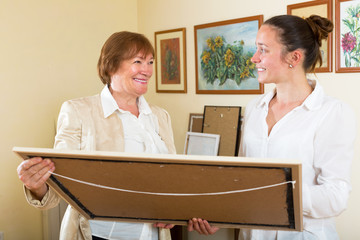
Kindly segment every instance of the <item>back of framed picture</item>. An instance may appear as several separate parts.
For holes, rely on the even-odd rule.
[[[201,113],[190,113],[189,116],[188,132],[196,132],[200,133],[202,132],[203,120],[203,114]]]
[[[237,106],[204,106],[203,133],[218,134],[220,135],[219,156],[237,156],[238,152],[240,139],[241,107]]]

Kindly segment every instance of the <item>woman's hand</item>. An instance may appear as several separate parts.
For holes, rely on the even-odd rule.
[[[168,229],[170,229],[174,227],[174,224],[159,223],[154,223],[153,226],[156,227]]]
[[[209,223],[205,220],[203,220],[199,218],[192,218],[194,219],[190,219],[188,223],[188,231],[192,231],[194,230],[203,235],[211,235],[217,232],[220,229],[217,227],[211,227]]]
[[[55,169],[54,163],[49,159],[43,159],[39,157],[34,157],[24,161],[18,166],[17,171],[19,179],[24,183],[25,187],[29,189],[32,193],[36,199],[41,200],[47,192],[48,188],[45,182],[47,181],[51,174]]]

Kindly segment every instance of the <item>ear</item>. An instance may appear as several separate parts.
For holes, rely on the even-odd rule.
[[[288,52],[287,60],[288,64],[292,65],[294,67],[300,63],[302,63],[303,62],[304,54],[302,50],[298,49],[297,49],[293,51],[289,53]]]

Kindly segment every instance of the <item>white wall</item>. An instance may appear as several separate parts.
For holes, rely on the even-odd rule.
[[[5,240],[34,239],[42,239],[42,227],[41,212],[27,204],[22,189],[22,185],[16,174],[16,168],[20,161],[11,151],[13,146],[36,147],[52,147],[55,130],[55,123],[61,102],[67,99],[98,93],[103,85],[97,76],[96,67],[101,47],[107,38],[114,32],[122,30],[137,31],[137,2],[132,0],[76,0],[33,0],[29,1],[19,0],[0,0],[0,9],[0,125],[0,231],[3,231]]]
[[[249,100],[253,98],[253,95],[203,95],[195,94],[195,70],[194,47],[194,25],[263,14],[265,19],[275,15],[286,14],[286,8],[288,4],[293,4],[306,1],[294,0],[271,0],[273,1],[263,0],[242,1],[236,0],[225,0],[221,1],[215,0],[154,0],[150,1],[146,0],[138,0],[138,13],[139,31],[146,34],[150,39],[154,39],[154,32],[158,31],[186,27],[188,94],[172,94],[162,93],[160,94],[155,92],[155,77],[153,77],[149,92],[146,97],[153,103],[160,105],[168,110],[172,118],[176,146],[179,153],[182,153],[187,129],[189,113],[202,113],[204,105],[233,105],[246,106]],[[357,98],[360,85],[360,73],[336,73],[321,73],[316,75],[328,94],[336,97],[350,104],[355,111],[359,122],[360,120],[360,102]],[[356,147],[355,158],[353,163],[352,176],[353,189],[347,210],[337,219],[337,226],[341,239],[360,239],[360,230],[358,222],[358,216],[360,216],[360,177],[358,173],[360,169],[360,164],[359,159],[360,155],[359,148]],[[212,239],[228,239],[228,231]],[[357,138],[356,146],[360,144],[360,138]],[[197,235],[191,235],[190,238],[196,239]],[[264,90],[269,90],[269,87]]]

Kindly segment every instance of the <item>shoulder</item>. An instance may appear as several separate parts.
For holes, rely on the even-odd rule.
[[[356,120],[356,116],[354,110],[346,103],[338,99],[329,96],[325,96],[322,103],[321,107],[318,111],[318,115],[321,119],[319,123],[320,124],[320,128],[325,127],[331,126],[331,129],[335,130],[336,129],[341,129],[341,131],[356,132],[357,125]]]
[[[100,104],[101,99],[100,98],[100,94],[95,94],[97,95],[82,97],[65,101],[63,104],[64,105],[80,106],[87,105]]]
[[[355,114],[352,108],[346,103],[336,98],[330,96],[326,96],[323,98],[321,110],[327,112],[331,113],[331,112],[337,115],[347,117],[355,118]]]
[[[263,104],[265,104],[265,98],[267,98],[269,94],[267,93],[268,94],[263,94],[255,97],[250,100],[246,105],[245,110],[245,114],[249,113],[254,109],[262,105]]]
[[[93,108],[100,107],[101,107],[101,99],[99,94],[92,96],[88,96],[74,99],[68,100],[63,103],[61,109],[61,111],[67,111],[71,110],[80,111],[85,111]]]
[[[150,104],[149,105],[149,106],[153,113],[154,114],[159,117],[160,116],[167,116],[169,115],[167,111],[164,109],[156,105]]]
[[[247,105],[248,106],[254,107],[261,103],[263,100],[268,94],[263,94],[258,96],[257,96],[251,99]]]

